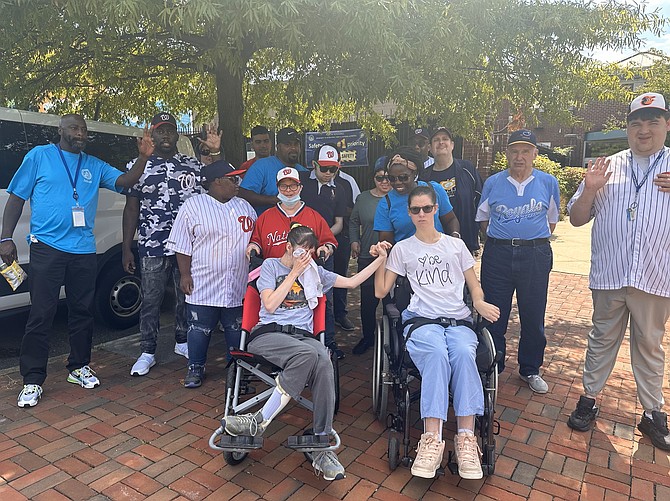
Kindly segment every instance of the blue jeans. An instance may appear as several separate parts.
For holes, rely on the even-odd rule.
[[[167,283],[171,278],[176,298],[175,311],[175,339],[178,344],[187,342],[186,331],[185,297],[180,288],[180,275],[175,256],[150,257],[146,256],[141,258],[141,282],[142,302],[140,316],[140,329],[141,337],[140,346],[143,353],[156,354],[157,338],[160,327],[160,311]]]
[[[451,385],[453,398],[454,415],[459,416],[482,415],[484,410],[484,400],[482,386],[476,362],[477,336],[472,330],[465,326],[446,327],[436,324],[430,324],[415,329],[406,344],[409,355],[421,374],[421,418],[436,418],[446,421],[449,407],[449,389]],[[411,326],[407,326],[404,332],[405,337]],[[409,318],[405,313],[402,320]]]
[[[523,376],[539,374],[539,369],[543,363],[546,340],[544,329],[544,320],[546,308],[549,276],[553,263],[553,254],[549,243],[541,244],[535,247],[492,244],[490,242],[485,245],[481,265],[481,282],[486,301],[500,307],[500,318],[489,327],[497,351],[503,355],[498,366],[499,373],[503,371],[505,366],[506,342],[505,336],[511,309],[512,297],[516,290],[517,303],[521,328],[518,352],[519,373]]]
[[[240,347],[242,306],[230,308],[187,304],[188,318],[188,329],[187,333],[188,343],[189,365],[205,366],[208,348],[211,338],[211,333],[216,327],[219,320],[223,329],[228,350]]]

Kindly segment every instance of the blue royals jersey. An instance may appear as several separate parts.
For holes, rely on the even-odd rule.
[[[527,240],[550,237],[551,233],[549,225],[557,223],[559,216],[559,203],[560,199],[558,183],[556,177],[533,168],[531,176],[521,183],[514,180],[507,170],[498,173],[488,178],[484,185],[480,203],[476,217],[477,222],[488,221],[487,235],[494,238],[503,239],[517,238]]]

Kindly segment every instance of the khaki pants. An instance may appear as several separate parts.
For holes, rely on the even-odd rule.
[[[670,298],[650,294],[631,287],[625,287],[617,290],[592,290],[593,306],[593,327],[589,334],[583,376],[584,389],[587,395],[595,396],[601,391],[613,369],[630,317],[630,341],[631,363],[637,387],[639,401],[646,411],[660,410],[664,402],[662,392],[665,354],[662,346],[665,324],[670,315]]]

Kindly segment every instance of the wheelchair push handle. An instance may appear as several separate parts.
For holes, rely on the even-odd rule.
[[[325,264],[326,260],[326,255],[325,251],[322,250],[319,254],[318,258],[319,262],[319,264],[323,266]]]

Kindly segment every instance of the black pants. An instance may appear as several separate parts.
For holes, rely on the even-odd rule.
[[[334,272],[345,277],[348,276],[348,270],[351,251],[350,241],[348,235],[346,237],[341,234],[336,237],[338,241],[338,246],[334,254]],[[339,318],[347,316],[348,312],[347,305],[347,289],[337,288],[333,288],[333,305],[335,318]]]
[[[93,309],[97,263],[95,254],[72,254],[60,251],[42,243],[31,243],[30,248],[30,294],[32,304],[21,346],[20,361],[20,371],[25,384],[43,384],[46,378],[49,349],[49,338],[58,304],[60,288],[64,284],[67,298],[70,351],[67,364],[68,372],[89,364],[91,355],[92,337],[94,324]]]

